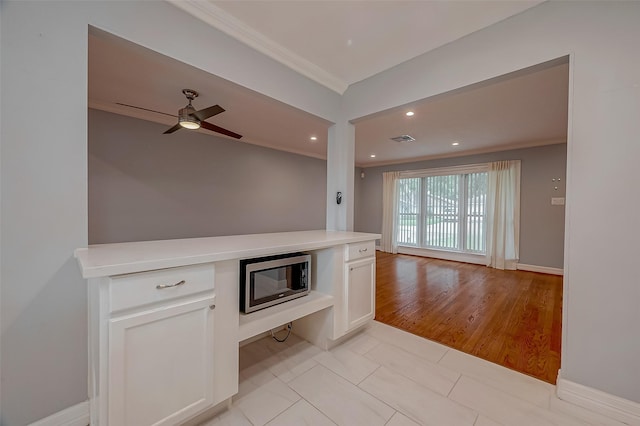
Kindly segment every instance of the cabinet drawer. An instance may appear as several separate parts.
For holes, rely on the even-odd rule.
[[[213,290],[214,286],[214,268],[213,264],[200,265],[166,269],[112,277],[110,286],[111,298],[111,312],[122,310],[155,303]]]
[[[375,255],[375,241],[369,241],[365,242],[348,244],[347,246],[346,261],[349,261],[363,258],[373,256]]]

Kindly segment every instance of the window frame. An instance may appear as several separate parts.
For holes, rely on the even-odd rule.
[[[490,168],[490,163],[479,163],[475,164],[463,165],[419,170],[400,171],[398,179],[420,178],[420,193],[419,212],[417,216],[416,231],[416,244],[414,245],[397,241],[398,246],[406,249],[453,253],[465,255],[478,256],[485,256],[486,250],[486,204],[484,210],[485,219],[483,235],[485,239],[485,251],[482,252],[466,249],[467,238],[468,198],[468,175],[475,173],[488,173]],[[458,220],[458,240],[457,244],[460,249],[453,249],[425,246],[424,223],[426,219],[426,206],[427,202],[426,197],[426,177],[443,176],[448,176],[451,175],[462,175],[459,179],[458,203],[459,207]],[[396,202],[398,209],[396,226],[399,226],[401,216],[399,206],[400,200],[396,198]],[[396,231],[396,238],[398,239],[400,233]]]

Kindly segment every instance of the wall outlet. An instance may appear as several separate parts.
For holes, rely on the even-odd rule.
[[[565,205],[565,198],[563,197],[552,197],[551,200],[551,205]]]

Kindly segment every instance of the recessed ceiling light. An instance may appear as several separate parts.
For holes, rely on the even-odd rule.
[[[317,139],[317,137],[315,136],[311,136],[310,139],[312,141],[316,141]]]
[[[458,146],[459,144],[459,142],[453,142],[452,145],[454,146]]]
[[[413,116],[414,114],[414,112],[413,111],[409,111],[404,115],[411,117],[409,116]]]
[[[376,154],[371,154],[370,156],[371,158],[375,158],[376,156]]]

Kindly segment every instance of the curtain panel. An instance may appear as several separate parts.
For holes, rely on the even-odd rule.
[[[520,160],[494,162],[489,164],[487,196],[487,242],[486,265],[499,269],[515,270],[519,259],[520,207],[520,178],[521,164]]]
[[[383,173],[383,207],[381,248],[384,252],[396,254],[398,252],[397,233],[398,203],[397,199],[398,195],[398,188],[400,172],[394,171]]]

